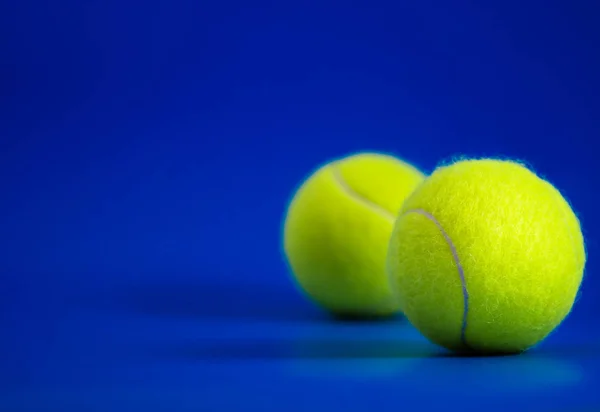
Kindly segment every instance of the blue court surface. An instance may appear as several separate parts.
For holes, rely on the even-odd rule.
[[[470,1],[368,2],[115,1],[28,1],[0,5],[0,394],[0,412],[237,411],[283,412],[318,411],[600,411],[600,339],[599,214],[600,58],[598,2],[508,1],[479,4]],[[429,342],[402,317],[380,322],[334,320],[304,297],[294,285],[282,252],[282,221],[293,192],[312,170],[325,162],[360,150],[396,154],[430,174],[438,164],[458,157],[499,157],[523,160],[564,194],[581,220],[588,254],[584,281],[572,313],[546,341],[521,356],[456,357]]]
[[[412,410],[436,410],[453,406],[462,410],[507,410],[591,411],[600,409],[599,332],[584,321],[578,322],[575,316],[540,347],[520,356],[467,358],[453,357],[429,343],[402,319],[376,323],[332,322],[291,293],[242,282],[234,289],[228,284],[207,283],[164,275],[161,280],[139,282],[133,287],[118,281],[92,291],[42,297],[47,289],[25,296],[13,285],[13,297],[21,302],[12,306],[13,313],[33,313],[27,323],[9,319],[10,328],[4,327],[1,409],[8,411],[98,411],[131,410],[165,411],[232,410],[293,411],[332,410],[363,411],[374,409],[392,411],[400,407]]]

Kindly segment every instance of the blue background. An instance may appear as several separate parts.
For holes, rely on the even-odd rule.
[[[49,2],[15,1],[0,4],[0,411],[221,410],[301,411],[326,410],[368,411],[426,410],[430,408],[580,410],[600,406],[598,304],[598,149],[600,97],[600,13],[593,1],[482,2],[425,0],[417,2],[243,2],[86,0]],[[522,356],[503,358],[446,358],[403,320],[378,323],[334,323],[304,299],[292,285],[281,252],[281,224],[287,202],[300,181],[325,160],[362,150],[393,152],[429,172],[441,161],[457,155],[515,157],[526,161],[565,193],[579,215],[587,238],[588,262],[582,294],[570,318],[539,348]]]

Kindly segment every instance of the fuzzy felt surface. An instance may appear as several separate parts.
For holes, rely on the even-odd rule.
[[[406,200],[394,228],[388,256],[388,271],[399,297],[402,309],[412,324],[433,342],[453,350],[492,353],[509,353],[523,351],[543,340],[559,325],[572,309],[582,280],[586,258],[583,238],[578,219],[568,203],[558,190],[523,165],[505,160],[475,159],[440,167]]]

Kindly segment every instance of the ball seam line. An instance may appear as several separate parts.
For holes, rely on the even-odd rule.
[[[412,213],[416,213],[421,215],[433,222],[441,233],[449,247],[458,271],[461,283],[464,307],[461,328],[461,333],[460,338],[463,345],[469,347],[466,340],[467,317],[469,309],[469,295],[465,280],[464,269],[461,263],[455,246],[450,237],[444,229],[440,222],[430,213],[422,209],[412,209],[405,212],[404,214]]]
[[[343,177],[339,168],[332,164],[332,169],[334,180],[339,184],[342,189],[346,194],[357,202],[363,205],[377,214],[383,217],[387,220],[393,223],[395,220],[395,216],[390,212],[381,206],[362,196],[353,190]]]

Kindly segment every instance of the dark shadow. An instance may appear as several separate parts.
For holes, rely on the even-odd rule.
[[[426,358],[440,355],[442,351],[436,347],[419,342],[385,341],[316,340],[297,340],[259,341],[221,341],[201,342],[161,348],[151,351],[150,355],[154,357],[171,360],[178,359],[188,361],[234,360],[302,359],[382,359],[405,358]]]
[[[329,315],[330,318],[338,323],[343,324],[359,324],[363,323],[367,324],[374,323],[399,322],[406,322],[406,320],[403,316],[399,315],[382,316],[368,316],[348,314],[342,314],[340,315]]]
[[[513,357],[521,354],[509,353],[485,353],[485,354],[474,352],[455,352],[445,351],[435,355],[435,357],[442,358],[494,358],[509,357]]]
[[[464,353],[446,351],[438,353],[435,357],[446,358],[517,358],[521,357],[526,358],[554,358],[567,359],[571,358],[580,359],[592,359],[600,357],[600,346],[595,342],[591,343],[584,345],[563,345],[559,346],[553,345],[544,345],[530,349],[520,353],[483,353],[463,352]]]
[[[406,358],[441,358],[452,359],[471,358],[475,359],[490,358],[508,358],[530,360],[552,358],[564,359],[570,356],[561,356],[564,354],[573,356],[573,348],[569,348],[549,350],[532,350],[519,354],[491,354],[455,353],[422,341],[407,341],[400,338],[396,340],[356,340],[334,339],[288,339],[266,340],[214,340],[163,347],[150,351],[149,356],[171,360],[178,359],[190,361],[233,360],[303,359],[383,359]],[[599,348],[595,346],[587,348],[588,355],[598,356]],[[581,358],[581,351],[575,350]]]

